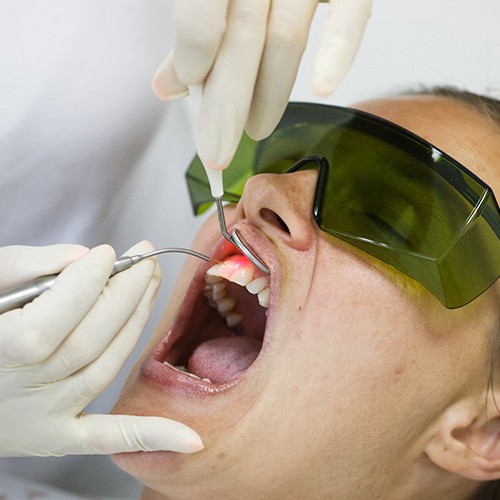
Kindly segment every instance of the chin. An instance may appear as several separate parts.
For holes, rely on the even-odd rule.
[[[213,498],[209,492],[212,483],[215,491],[222,491],[224,480],[217,482],[216,470],[224,470],[225,465],[241,461],[243,456],[249,456],[249,441],[261,416],[255,409],[265,389],[273,345],[272,329],[277,292],[280,288],[280,269],[268,239],[253,226],[239,223],[237,229],[271,271],[269,275],[259,270],[232,245],[223,239],[213,240],[220,234],[214,225],[203,228],[205,239],[199,237],[196,247],[210,256],[214,262],[189,262],[181,275],[169,307],[154,336],[154,346],[141,360],[127,382],[112,413],[121,414],[162,416],[183,422],[200,434],[205,446],[203,451],[191,455],[169,452],[141,452],[120,454],[113,457],[118,466],[151,488],[170,493],[186,488],[199,498]],[[201,497],[196,485],[204,485],[208,488]],[[227,484],[234,484],[239,476],[226,477]],[[245,467],[241,467],[241,480],[245,482]]]

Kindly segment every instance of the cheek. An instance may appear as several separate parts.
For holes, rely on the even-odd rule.
[[[284,339],[274,366],[275,374],[271,378],[273,387],[270,393],[283,395],[272,401],[273,406],[280,409],[281,416],[293,414],[296,424],[280,431],[290,439],[295,432],[303,437],[302,448],[306,452],[312,439],[323,444],[326,457],[328,446],[335,447],[339,455],[371,460],[374,453],[380,458],[405,454],[418,436],[452,399],[475,378],[477,369],[485,355],[481,342],[472,341],[478,323],[470,313],[446,310],[432,297],[425,295],[415,300],[415,289],[407,294],[405,287],[375,267],[347,256],[338,255],[318,267],[309,285],[306,300],[301,304],[295,303],[279,336]],[[300,434],[300,426],[307,429],[307,434]],[[362,452],[370,449],[371,459]]]
[[[366,412],[391,406],[401,398],[401,390],[415,381],[410,373],[415,361],[426,348],[419,341],[429,335],[419,306],[413,305],[406,294],[378,270],[363,262],[338,253],[332,258],[321,262],[313,276],[309,286],[303,285],[308,290],[297,300],[283,292],[283,302],[288,304],[287,314],[280,315],[286,319],[279,326],[280,352],[273,365],[274,376],[269,379],[276,385],[270,393],[285,394],[278,406],[308,418],[318,418],[318,426],[328,428],[332,418],[340,418],[346,408],[366,408]],[[314,415],[309,411],[314,407]]]

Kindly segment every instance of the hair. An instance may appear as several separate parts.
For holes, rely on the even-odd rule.
[[[500,100],[473,93],[468,91],[446,86],[447,87],[437,87],[425,88],[405,93],[411,95],[426,95],[449,98],[467,105],[480,113],[497,126],[500,133]],[[494,386],[495,374],[500,370],[500,323],[496,332],[492,335],[491,344],[491,352],[488,385],[488,389],[494,396]],[[495,480],[487,483],[479,490],[473,498],[476,500],[500,500],[500,480]],[[494,404],[498,407],[496,400]]]
[[[431,94],[436,96],[447,97],[455,99],[469,105],[489,118],[500,127],[500,101],[493,98],[458,89],[453,87],[436,87],[431,90]]]
[[[453,87],[432,87],[432,88],[418,92],[418,94],[450,98],[462,103],[466,104],[482,114],[491,121],[498,127],[500,133],[500,100],[495,99]],[[492,339],[492,344],[490,370],[489,381],[489,389],[493,391],[494,374],[500,369],[500,323]]]
[[[479,490],[473,498],[472,500],[496,500],[500,499],[500,481],[491,481],[486,483],[484,487]]]
[[[415,90],[411,90],[402,93],[408,95],[425,95],[455,99],[457,101],[465,104],[473,108],[480,113],[493,122],[498,126],[500,132],[500,100],[485,96],[451,86],[437,86],[433,87],[421,87]]]
[[[422,92],[422,94],[451,98],[468,105],[476,110],[492,121],[498,127],[500,133],[500,100],[498,100],[453,87],[435,87]],[[493,377],[494,373],[500,366],[500,326],[499,324],[496,334],[492,340],[492,355],[490,371],[490,389],[493,385]]]

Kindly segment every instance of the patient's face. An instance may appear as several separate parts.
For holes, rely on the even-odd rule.
[[[415,482],[414,465],[426,463],[422,450],[431,428],[447,404],[487,383],[490,337],[498,317],[498,283],[474,302],[457,310],[446,310],[428,291],[371,257],[321,232],[310,215],[316,173],[305,171],[283,176],[262,175],[249,180],[239,206],[227,209],[228,226],[235,226],[271,269],[270,283],[240,257],[222,268],[231,280],[249,281],[253,292],[262,288],[260,301],[243,287],[218,277],[217,268],[206,278],[207,265],[190,262],[185,269],[175,295],[161,323],[151,348],[129,381],[114,411],[140,415],[159,415],[182,421],[195,429],[204,440],[205,450],[188,456],[169,452],[125,454],[114,457],[119,465],[146,484],[172,498],[350,498],[386,497],[397,488],[401,478]],[[444,99],[415,97],[363,103],[359,108],[396,122],[434,143],[480,175],[499,194],[499,157],[494,146],[499,134],[489,122],[462,105]],[[194,247],[223,261],[235,251],[222,240],[214,218],[199,233]],[[163,363],[184,365],[202,381]],[[217,313],[202,294],[206,281],[211,304],[223,312]],[[232,327],[223,326],[220,316],[226,316]]]

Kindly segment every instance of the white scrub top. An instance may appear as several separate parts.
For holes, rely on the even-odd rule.
[[[154,239],[155,234],[142,234],[141,215],[135,212],[137,231],[121,218],[122,209],[127,212],[129,199],[140,208],[142,199],[153,206],[151,196],[165,198],[171,184],[186,197],[181,173],[194,150],[185,106],[175,103],[162,103],[151,92],[151,77],[170,47],[172,2],[161,0],[2,0],[0,7],[0,245],[23,244],[81,243],[90,246],[115,239],[129,246],[141,239]],[[129,233],[127,238],[115,233],[117,224]],[[145,181],[141,177],[156,177],[151,186]],[[134,185],[140,184],[141,193],[134,192]],[[154,187],[159,183],[164,186],[161,192]],[[157,156],[150,157],[152,148]],[[176,164],[169,161],[172,156]]]
[[[185,101],[164,103],[154,96],[151,89],[152,75],[171,47],[171,27],[172,1],[166,0],[0,0],[0,246],[15,244],[42,245],[66,242],[92,246],[106,242],[112,244],[119,254],[142,239],[148,239],[156,246],[189,246],[197,224],[193,220],[184,183],[184,171],[194,152],[188,105]],[[105,457],[70,456],[59,459],[0,459],[0,470],[70,490],[78,490],[99,498],[101,492],[111,491],[121,498],[137,497],[141,487],[120,471]],[[151,325],[156,323],[183,257],[171,256],[162,259],[163,285]],[[132,357],[126,370],[109,390],[92,404],[91,412],[108,412],[127,371],[134,362]],[[6,480],[0,477],[0,486],[6,487]]]

